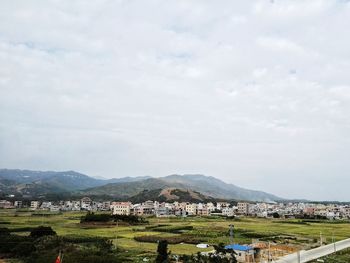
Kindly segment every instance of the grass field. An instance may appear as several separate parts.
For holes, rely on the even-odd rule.
[[[295,220],[244,218],[234,219],[228,220],[224,218],[201,218],[197,217],[177,218],[148,218],[149,223],[144,225],[131,226],[127,225],[112,226],[104,225],[84,225],[80,224],[80,218],[86,213],[76,212],[68,212],[61,214],[50,214],[45,216],[35,215],[31,211],[0,210],[0,227],[6,227],[14,231],[20,235],[27,235],[31,227],[35,227],[41,225],[51,226],[59,235],[65,236],[69,235],[89,237],[90,236],[97,236],[111,238],[118,247],[131,254],[150,255],[155,253],[157,243],[139,242],[133,238],[143,236],[156,236],[162,238],[181,237],[194,238],[199,241],[213,245],[222,242],[226,244],[229,243],[229,225],[234,224],[235,233],[234,242],[244,244],[251,243],[252,239],[257,239],[285,244],[290,244],[303,248],[308,248],[316,245],[320,237],[320,232],[327,242],[331,242],[333,236],[336,241],[350,237],[350,224],[346,222],[337,223],[333,222],[303,222]],[[178,244],[170,244],[169,248],[173,254],[191,254],[201,251],[212,251],[213,247],[205,249],[198,249],[194,244],[180,243]]]

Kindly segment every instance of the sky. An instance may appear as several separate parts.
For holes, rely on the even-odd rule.
[[[163,0],[137,1],[133,0],[105,1],[12,0],[2,2],[0,12],[0,167],[39,170],[72,170],[105,178],[148,175],[157,177],[172,174],[206,174],[246,188],[262,190],[287,198],[305,198],[313,200],[350,200],[350,2],[343,0],[319,0],[301,1],[275,0],[247,1]]]

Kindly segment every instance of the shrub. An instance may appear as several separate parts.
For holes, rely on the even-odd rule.
[[[137,216],[133,215],[112,215],[112,217],[115,222],[120,221],[126,222],[132,224],[144,224],[149,222],[147,221],[142,217]]]
[[[96,214],[89,212],[86,215],[81,218],[81,223],[86,222],[107,222],[112,221],[112,218],[110,214]]]
[[[37,238],[45,236],[53,236],[57,235],[56,232],[50,227],[40,226],[38,227],[33,229],[30,234],[30,237],[35,238]]]
[[[18,242],[13,248],[11,252],[15,255],[21,257],[26,257],[30,255],[31,255],[32,252],[35,251],[35,247],[33,243],[31,242]]]
[[[10,235],[10,230],[7,228],[5,228],[1,227],[0,230],[0,236],[6,236]]]

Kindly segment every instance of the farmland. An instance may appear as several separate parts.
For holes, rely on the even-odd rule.
[[[350,262],[350,249],[345,249],[345,250],[337,252],[337,253],[325,257],[319,260],[322,260],[320,261],[315,260],[313,263],[319,262],[336,263],[346,263]]]
[[[211,245],[215,245],[221,242],[226,244],[230,242],[229,231],[229,225],[234,224],[234,243],[249,244],[254,240],[259,240],[293,247],[297,249],[307,249],[318,245],[321,234],[325,242],[341,240],[350,237],[350,226],[349,222],[329,221],[306,221],[298,220],[245,218],[230,219],[215,217],[158,218],[145,218],[148,222],[144,224],[130,225],[122,222],[110,224],[81,224],[80,219],[86,213],[78,212],[69,212],[57,214],[37,214],[30,211],[0,210],[0,227],[9,228],[14,235],[28,235],[31,229],[40,225],[51,226],[59,236],[70,237],[104,237],[113,241],[113,245],[118,248],[117,252],[133,261],[138,261],[145,257],[154,258],[157,245],[156,240],[165,239],[169,241],[169,249],[172,254],[191,254],[213,250],[212,246],[205,249],[200,249],[195,246],[199,243],[207,243]]]

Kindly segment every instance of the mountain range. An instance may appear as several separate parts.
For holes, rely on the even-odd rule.
[[[197,200],[223,199],[230,200],[265,201],[274,201],[281,200],[281,198],[265,192],[246,189],[232,184],[228,184],[214,177],[197,174],[173,175],[155,178],[150,176],[128,177],[108,179],[96,178],[80,173],[73,171],[56,172],[50,171],[38,171],[11,169],[0,169],[0,194],[5,195],[12,194],[20,196],[28,196],[32,197],[43,196],[51,194],[66,194],[82,196],[107,196],[117,199],[139,200],[146,199],[173,200],[186,201],[186,199]]]

